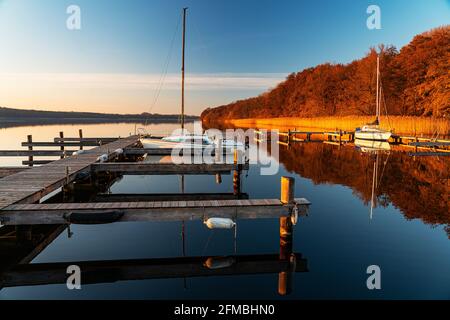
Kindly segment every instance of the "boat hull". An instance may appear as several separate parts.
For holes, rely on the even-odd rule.
[[[392,133],[388,131],[356,131],[355,134],[355,139],[364,140],[384,141],[388,141],[392,134]]]

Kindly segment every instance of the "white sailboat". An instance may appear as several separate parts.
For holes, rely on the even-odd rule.
[[[186,36],[186,22],[187,8],[183,8],[183,20],[182,43],[182,65],[181,72],[182,70],[181,101],[181,130],[180,134],[174,134],[158,139],[146,136],[141,138],[140,141],[144,148],[176,148],[183,149],[187,148],[198,149],[213,148],[220,145],[226,152],[236,149],[244,150],[244,144],[241,142],[224,139],[220,141],[214,141],[205,134],[189,134],[185,132],[185,58]]]
[[[379,87],[380,79],[379,81],[380,76],[379,65],[380,65],[379,56],[377,56],[377,76],[376,109],[376,120],[372,123],[364,125],[362,128],[356,128],[355,133],[355,139],[362,140],[386,141],[392,136],[392,132],[382,129],[379,126],[380,112],[381,108],[380,97],[380,85]]]

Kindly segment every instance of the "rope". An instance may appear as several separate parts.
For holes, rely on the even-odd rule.
[[[149,115],[153,109],[156,105],[165,82],[168,71],[168,70],[173,52],[173,50],[175,39],[179,29],[181,21],[181,13],[180,15],[180,19],[179,17],[178,22],[173,35],[172,38],[169,49],[163,68],[163,70],[160,77],[157,88],[153,102],[149,109]],[[147,126],[148,122],[148,117],[147,117],[145,122],[145,126]]]
[[[208,246],[211,239],[214,234],[214,230],[211,230],[210,234],[208,238],[204,248],[203,249],[202,256],[205,256],[206,251]]]
[[[387,107],[386,103],[385,98],[384,92],[382,84],[381,77],[380,78],[380,95],[381,95],[384,107],[390,130],[392,130],[391,122],[388,114]]]

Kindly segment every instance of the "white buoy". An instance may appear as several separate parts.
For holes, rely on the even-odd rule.
[[[120,155],[124,153],[124,150],[120,148],[118,149],[117,149],[113,152],[116,153],[118,155]]]
[[[210,257],[204,262],[204,266],[212,270],[226,268],[230,267],[235,263],[235,259],[232,257]]]
[[[232,229],[236,224],[232,219],[224,218],[209,218],[208,220],[204,221],[204,224],[210,229]]]

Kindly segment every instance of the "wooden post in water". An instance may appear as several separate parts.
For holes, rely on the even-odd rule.
[[[288,129],[287,138],[287,144],[289,145],[290,144],[291,136],[291,131],[292,130]]]
[[[83,133],[82,129],[79,129],[80,146],[80,150],[83,150],[83,145],[81,144],[83,139]]]
[[[293,226],[290,217],[280,217],[280,260],[285,261],[290,261],[292,253],[293,248],[293,244],[292,240],[293,236]],[[281,196],[280,201],[284,204],[288,204],[294,202],[295,179],[291,177],[281,177]],[[279,273],[278,292],[281,295],[289,295],[292,291],[292,285],[293,279],[292,272],[288,271]]]
[[[59,133],[61,140],[60,142],[61,144],[60,150],[64,153],[64,142],[63,137],[64,139],[64,134],[62,131]],[[63,159],[64,159],[64,154],[62,154],[60,158]]]
[[[33,148],[31,144],[32,142],[32,135],[28,135],[27,138],[27,142],[29,143],[28,150],[31,151],[33,150]],[[33,157],[31,154],[28,158],[30,168],[31,167],[33,166]]]
[[[234,195],[239,195],[241,192],[241,183],[240,178],[241,172],[240,153],[238,149],[235,149],[234,152],[234,163],[236,166],[236,167],[233,173],[233,189]]]

